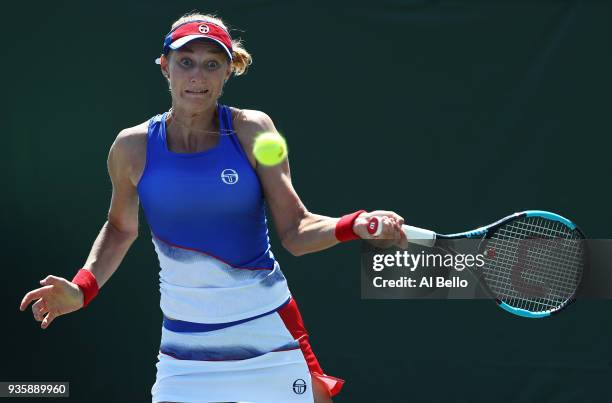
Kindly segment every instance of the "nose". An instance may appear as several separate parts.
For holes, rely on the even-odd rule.
[[[194,69],[193,75],[191,76],[191,80],[189,80],[193,83],[206,81],[207,77],[207,72],[204,66],[198,66],[198,68]]]

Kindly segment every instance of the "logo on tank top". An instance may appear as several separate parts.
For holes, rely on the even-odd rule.
[[[294,393],[301,395],[301,394],[305,393],[305,392],[307,388],[306,382],[302,379],[298,379],[294,381],[293,385],[293,389]]]
[[[229,185],[237,183],[239,178],[237,173],[235,170],[231,169],[224,169],[221,173],[221,179],[224,183]]]

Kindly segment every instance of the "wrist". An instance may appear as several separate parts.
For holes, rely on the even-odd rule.
[[[76,286],[79,297],[80,303],[80,307],[83,308],[85,307],[85,296],[82,288],[79,286],[75,284]]]
[[[91,271],[84,269],[80,269],[75,276],[72,281],[72,283],[76,284],[79,288],[82,298],[82,307],[85,308],[98,293],[99,289],[96,278]]]
[[[337,240],[341,242],[345,242],[361,238],[354,232],[354,228],[355,220],[366,210],[359,210],[353,213],[348,214],[340,218],[340,220],[336,223],[335,234]]]

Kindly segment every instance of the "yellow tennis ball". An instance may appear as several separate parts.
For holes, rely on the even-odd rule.
[[[282,162],[287,156],[288,151],[286,141],[280,134],[273,132],[265,132],[258,135],[255,140],[253,148],[253,153],[258,162],[266,166],[273,166]]]

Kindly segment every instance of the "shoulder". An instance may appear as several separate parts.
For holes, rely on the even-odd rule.
[[[269,131],[274,131],[276,130],[273,122],[269,115],[261,111],[256,110],[231,108],[235,132],[248,136],[254,136],[260,132]]]
[[[141,124],[121,130],[116,137],[110,149],[108,159],[109,169],[116,171],[122,171],[128,173],[133,183],[138,183],[146,161],[146,150],[149,119]]]
[[[254,142],[257,135],[263,132],[276,131],[276,129],[272,120],[266,113],[257,110],[241,109],[231,107],[234,130],[243,148],[246,152],[251,165],[255,168],[257,164],[252,152]]]
[[[146,145],[149,121],[147,120],[141,124],[121,130],[117,136],[113,144],[111,149],[114,148],[121,152],[129,152],[142,145]]]

